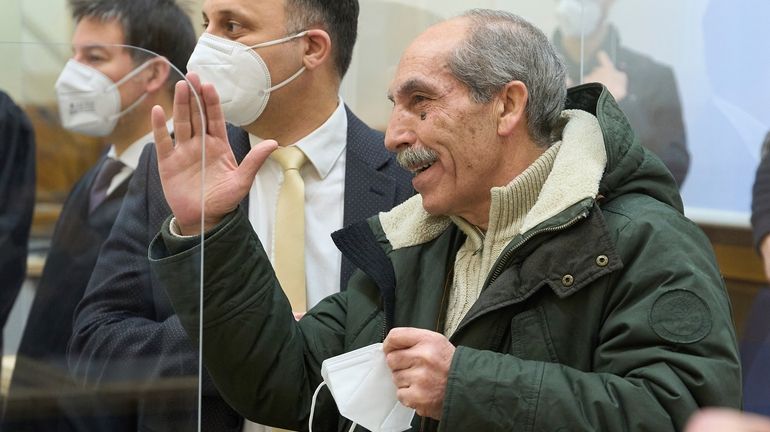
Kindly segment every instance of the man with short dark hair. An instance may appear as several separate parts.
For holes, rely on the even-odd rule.
[[[267,137],[276,140],[289,152],[302,156],[304,164],[286,171],[278,158],[267,161],[259,175],[249,180],[243,204],[244,214],[261,238],[269,239],[269,253],[272,260],[284,263],[281,278],[292,280],[295,316],[301,316],[307,308],[344,287],[352,271],[352,264],[335,248],[328,234],[354,221],[385,211],[413,195],[409,174],[397,165],[395,158],[383,148],[383,134],[369,128],[349,110],[339,96],[340,83],[350,63],[357,28],[358,8],[357,0],[206,0],[201,8],[206,29],[188,63],[191,81],[200,80],[215,85],[222,96],[222,128],[228,121],[227,139],[235,155],[231,162],[237,166],[251,147]],[[148,149],[143,156],[118,220],[101,254],[83,302],[78,307],[71,346],[70,368],[87,382],[95,384],[120,371],[122,377],[150,383],[165,378],[196,377],[199,354],[183,330],[165,293],[150,270],[146,249],[169,212],[162,190],[154,151]],[[203,430],[260,430],[260,425],[246,424],[225,404],[204,372],[201,389],[202,399],[201,421]],[[173,410],[152,405],[146,409],[154,415],[154,430],[179,430],[182,426],[172,426]],[[289,195],[290,205],[281,205],[289,185],[304,187],[304,193]],[[199,123],[197,115],[191,124],[174,131],[177,136],[186,136],[190,126]],[[134,361],[144,366],[125,373],[122,366]],[[194,427],[195,416],[189,415],[189,427]]]
[[[69,5],[76,25],[72,39],[73,54],[56,83],[62,126],[74,132],[104,138],[109,147],[98,161],[74,186],[66,200],[55,228],[47,258],[20,344],[9,394],[4,431],[58,430],[136,430],[135,406],[122,404],[118,415],[113,407],[99,404],[101,398],[90,398],[70,379],[66,358],[67,343],[72,333],[73,314],[85,291],[97,260],[97,256],[115,221],[144,146],[152,140],[149,113],[153,105],[172,106],[175,77],[171,65],[183,71],[195,42],[195,34],[189,16],[172,0],[70,0]]]
[[[201,162],[195,145],[201,134],[201,124],[187,130],[173,145],[163,127],[161,108],[152,110],[160,171],[172,215],[148,250],[153,269],[168,291],[184,327],[195,338],[202,326],[204,360],[218,388],[232,405],[249,418],[294,429],[323,424],[327,430],[354,430],[319,384],[329,386],[345,416],[377,425],[390,424],[390,413],[403,420],[398,404],[376,405],[391,386],[390,396],[417,413],[410,430],[432,431],[679,430],[699,406],[740,406],[740,371],[727,294],[706,236],[684,216],[676,185],[663,164],[642,147],[609,92],[598,83],[566,90],[563,64],[543,33],[521,18],[503,11],[473,10],[427,29],[403,54],[389,92],[394,107],[384,143],[414,175],[413,184],[419,194],[390,211],[335,232],[335,243],[358,267],[345,291],[328,297],[296,322],[260,241],[237,206],[255,172],[277,146],[272,140],[256,145],[238,168],[230,164],[216,91],[211,85],[199,85],[207,114],[207,153],[220,155],[208,164],[206,183],[218,186],[218,196],[202,200],[191,192],[189,171]],[[200,218],[204,207],[206,219],[202,325],[199,320],[190,270],[199,265],[201,251],[191,222]],[[187,88],[177,88],[175,111],[185,120]],[[365,346],[377,361],[347,356]],[[386,371],[382,387],[359,389]]]

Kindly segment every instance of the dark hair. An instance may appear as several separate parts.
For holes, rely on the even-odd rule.
[[[322,28],[329,34],[332,44],[332,50],[335,66],[341,78],[345,75],[351,62],[353,50],[357,35],[357,25],[359,13],[359,5],[357,0],[286,0],[285,6],[287,31],[290,34],[305,30],[314,26]]]
[[[196,36],[189,16],[182,7],[173,0],[69,0],[73,18],[77,22],[84,18],[94,18],[104,21],[117,21],[122,27],[126,44],[147,50],[167,58],[169,62],[182,72],[186,74],[186,64],[196,44]],[[138,50],[131,50],[132,57],[136,63],[146,59],[150,56]],[[175,82],[180,78],[172,73],[169,77],[169,83]]]
[[[473,100],[478,103],[487,103],[508,81],[519,80],[525,84],[529,93],[529,99],[526,106],[529,134],[540,146],[547,146],[552,143],[559,128],[560,115],[566,100],[565,69],[562,60],[544,34],[536,27],[519,16],[507,12],[474,8],[460,16],[470,20],[469,34],[449,57],[449,66],[453,74],[470,89]]]

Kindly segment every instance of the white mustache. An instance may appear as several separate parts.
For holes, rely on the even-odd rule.
[[[432,150],[421,146],[419,147],[408,147],[405,149],[398,152],[396,157],[399,165],[408,170],[413,171],[420,167],[434,163],[438,158],[438,154]]]

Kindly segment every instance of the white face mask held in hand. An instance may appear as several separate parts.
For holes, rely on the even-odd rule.
[[[331,393],[341,414],[354,423],[349,431],[354,429],[357,423],[373,432],[401,432],[409,429],[416,410],[405,407],[397,400],[397,388],[393,382],[392,373],[387,365],[381,342],[327,359],[322,363],[321,374],[324,380],[314,392],[309,422],[309,430],[312,432],[312,424],[316,398],[320,389],[326,385]]]
[[[234,125],[241,126],[247,125],[255,121],[265,109],[271,92],[288,84],[299,76],[305,69],[304,65],[294,74],[279,84],[273,85],[270,73],[264,60],[254,49],[281,44],[305,36],[307,30],[291,36],[250,46],[234,41],[207,33],[202,34],[187,64],[187,69],[198,74],[202,82],[213,84],[219,94],[223,112],[226,120]]]
[[[55,85],[62,125],[65,129],[91,136],[100,137],[109,135],[114,129],[120,117],[134,108],[145,99],[148,93],[143,93],[140,97],[121,112],[121,98],[118,87],[135,76],[151,64],[151,59],[134,69],[117,82],[113,82],[110,78],[97,69],[70,59],[60,74]]]

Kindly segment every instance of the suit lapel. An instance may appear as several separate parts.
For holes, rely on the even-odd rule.
[[[388,163],[390,156],[384,146],[382,134],[371,129],[348,110],[348,134],[346,152],[346,163],[343,225],[346,226],[374,215],[381,211],[389,210],[394,204],[396,199],[396,181],[379,170]]]
[[[383,135],[367,126],[360,120],[346,107],[348,122],[344,203],[343,226],[347,226],[375,215],[379,212],[389,210],[396,202],[396,191],[397,187],[395,179],[380,171],[388,162],[390,156],[384,146]],[[347,282],[356,267],[343,255],[341,267],[340,290],[346,289]]]

